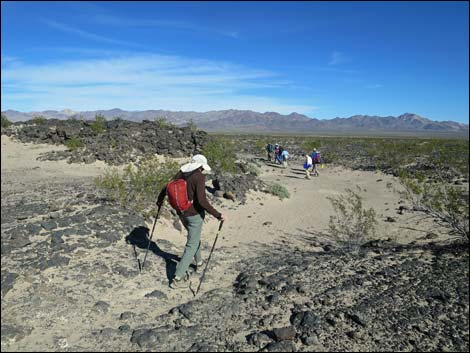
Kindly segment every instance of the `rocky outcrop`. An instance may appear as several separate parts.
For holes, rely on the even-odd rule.
[[[117,165],[127,163],[147,154],[159,154],[174,157],[188,156],[199,151],[208,138],[207,134],[202,131],[192,131],[188,128],[170,127],[162,127],[154,121],[144,121],[140,123],[122,120],[105,121],[102,129],[97,128],[94,121],[75,120],[71,119],[67,120],[49,119],[37,125],[32,121],[22,124],[17,123],[6,129],[2,129],[2,134],[13,136],[23,142],[59,144],[69,145],[69,150],[47,153],[40,158],[47,160],[67,159],[70,163],[91,163],[100,160],[112,165]]]
[[[295,238],[297,246],[284,242],[270,246],[256,245],[256,251],[240,259],[240,249],[218,248],[208,270],[203,288],[195,299],[187,287],[176,294],[167,288],[178,257],[169,242],[154,237],[144,274],[139,275],[138,265],[147,247],[148,228],[141,217],[98,199],[87,184],[62,184],[53,186],[41,185],[33,192],[2,194],[2,350],[29,348],[38,334],[54,333],[50,339],[41,341],[41,349],[155,351],[381,351],[469,351],[469,268],[468,245],[450,244],[397,245],[389,241],[373,241],[366,244],[360,256],[354,257],[343,253],[332,245],[298,233],[288,235]],[[222,267],[226,283],[212,276],[213,267]],[[142,243],[130,240],[131,235],[145,239]],[[210,245],[203,245],[203,252],[208,253]]]
[[[300,250],[270,249],[263,255],[247,261],[232,289],[223,288],[205,293],[202,297],[174,308],[168,314],[155,318],[155,325],[135,328],[130,337],[131,343],[142,350],[153,349],[175,351],[216,351],[346,351],[352,347],[360,351],[422,351],[445,350],[460,351],[468,349],[468,247],[434,245],[419,247],[396,246],[390,243],[379,243],[358,259],[336,252],[312,252],[307,248]],[[433,258],[431,262],[415,255],[418,249]]]
[[[212,180],[213,189],[209,190],[216,196],[229,199],[235,202],[244,203],[246,200],[246,196],[249,190],[262,190],[264,183],[253,174],[237,174],[221,173],[214,176]]]
[[[91,192],[83,192],[81,187],[72,185],[47,191],[40,201],[33,198],[23,198],[19,200],[2,200],[2,227],[1,242],[2,256],[14,256],[17,260],[21,259],[22,265],[31,270],[44,270],[50,267],[68,265],[72,253],[79,248],[83,249],[109,246],[124,238],[135,227],[145,224],[145,220],[138,215],[113,205],[104,203]],[[7,284],[6,291],[12,280],[12,276],[8,275],[5,280]],[[3,271],[2,273],[2,292],[4,288]]]

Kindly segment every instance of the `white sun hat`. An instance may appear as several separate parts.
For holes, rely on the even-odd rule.
[[[186,173],[191,172],[199,168],[199,167],[203,167],[204,171],[208,172],[211,171],[211,167],[207,164],[207,160],[206,157],[200,154],[198,154],[193,156],[190,163],[185,164],[180,168],[181,172]]]

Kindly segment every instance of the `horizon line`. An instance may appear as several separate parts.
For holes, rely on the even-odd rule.
[[[397,118],[404,115],[415,115],[421,118],[434,122],[442,123],[449,122],[465,125],[469,125],[470,124],[454,120],[433,120],[418,114],[407,112],[397,115],[378,115],[360,114],[356,114],[346,117],[337,116],[332,118],[317,118],[309,116],[303,113],[299,113],[294,111],[288,114],[284,114],[274,111],[267,111],[263,112],[247,109],[235,109],[233,108],[217,110],[200,111],[190,110],[178,110],[156,109],[134,110],[127,110],[115,107],[117,108],[75,111],[74,109],[66,108],[60,110],[50,109],[39,111],[30,111],[28,112],[11,109],[1,110],[2,115],[8,111],[12,111],[24,114],[44,113],[48,111],[60,113],[60,112],[69,111],[73,113],[70,117],[81,113],[92,112],[119,110],[123,112],[132,113],[140,113],[150,111],[164,111],[176,113],[193,113],[204,114],[212,112],[239,111],[244,112],[252,112],[260,114],[267,114],[272,113],[284,116],[288,116],[296,114],[301,115],[307,118],[317,120],[347,119],[358,116],[382,118]]]

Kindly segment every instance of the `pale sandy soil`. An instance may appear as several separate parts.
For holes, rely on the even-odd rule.
[[[442,240],[446,235],[432,223],[420,221],[410,214],[398,215],[396,210],[400,204],[400,196],[392,190],[399,187],[396,178],[380,173],[347,170],[341,167],[327,167],[320,170],[320,176],[306,180],[300,164],[291,163],[287,169],[268,166],[262,166],[262,180],[283,184],[292,196],[282,201],[274,196],[259,192],[250,192],[246,205],[237,205],[229,200],[224,200],[219,210],[227,217],[214,254],[214,264],[203,287],[202,292],[219,287],[231,285],[237,273],[235,265],[239,260],[256,254],[257,248],[263,245],[284,241],[296,243],[300,236],[317,237],[328,232],[329,218],[333,211],[328,197],[339,195],[347,188],[355,189],[359,185],[363,190],[365,208],[372,207],[378,212],[378,238],[389,238],[406,243],[425,236],[428,232],[436,232]],[[59,296],[49,298],[57,301],[57,312],[51,313],[38,310],[32,313],[30,325],[37,326],[27,338],[8,346],[8,350],[56,350],[70,346],[78,345],[85,349],[89,348],[83,342],[83,337],[94,327],[109,327],[123,311],[143,312],[152,311],[149,320],[177,305],[193,299],[190,290],[173,291],[167,287],[164,260],[151,254],[147,260],[148,268],[136,278],[120,278],[118,283],[110,290],[87,287],[68,279],[63,269],[49,268],[41,274],[46,280],[43,284],[45,293],[52,288],[64,288],[73,299],[69,301]],[[38,154],[61,147],[18,143],[2,135],[1,168],[2,186],[8,184],[13,191],[19,184],[23,189],[35,181],[47,179],[52,183],[67,179],[89,180],[103,173],[106,164],[98,162],[90,165],[69,164],[64,161],[37,161]],[[70,266],[99,259],[129,263],[136,262],[131,248],[123,239],[105,251],[77,252],[73,255]],[[171,253],[182,254],[185,242],[185,233],[177,231],[168,221],[159,221],[153,240],[158,244],[160,240],[168,240],[172,245]],[[203,242],[206,247],[203,256],[207,256],[217,231],[218,221],[209,216],[203,230]],[[25,298],[29,286],[38,279],[22,275],[6,298]],[[157,305],[142,302],[143,295],[157,289],[168,295],[168,300]],[[88,308],[98,300],[103,300],[111,304],[113,311],[103,315],[90,313]],[[15,307],[2,307],[2,313],[11,323],[19,313]],[[384,222],[388,216],[395,218],[396,222]],[[61,337],[66,341],[57,343],[57,337]],[[143,250],[139,250],[139,256],[143,259]],[[387,187],[388,182],[393,188]]]
[[[399,205],[400,197],[393,189],[401,189],[396,177],[377,172],[354,171],[338,166],[320,168],[320,177],[312,177],[311,181],[304,178],[305,174],[302,170],[301,163],[291,162],[286,170],[279,167],[263,166],[262,180],[278,183],[286,187],[292,197],[283,200],[271,195],[259,192],[250,192],[247,203],[234,209],[232,201],[224,200],[220,210],[228,219],[224,226],[222,244],[228,246],[249,245],[254,242],[271,242],[283,235],[306,230],[316,233],[327,233],[329,218],[334,212],[328,197],[338,196],[348,188],[357,191],[357,185],[364,191],[360,193],[364,198],[364,208],[372,207],[377,212],[379,224],[378,238],[390,238],[403,242],[412,241],[429,231],[429,223],[411,219],[407,216],[398,216],[396,210]],[[105,163],[100,161],[90,164],[70,164],[65,161],[39,161],[35,159],[42,153],[53,150],[64,150],[66,147],[19,143],[6,136],[2,136],[1,170],[3,179],[13,179],[25,185],[36,180],[60,181],[66,179],[92,178],[102,174],[107,167]],[[178,236],[179,232],[167,223],[158,227],[154,236],[174,242],[178,245],[184,244],[184,237]],[[218,223],[214,218],[208,217],[203,233],[207,240],[215,235]],[[395,218],[397,222],[384,222],[388,216]],[[181,164],[185,159],[180,159]]]

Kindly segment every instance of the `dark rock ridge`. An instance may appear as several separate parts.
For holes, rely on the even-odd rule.
[[[423,244],[398,245],[388,241],[373,240],[364,246],[361,256],[354,257],[341,252],[321,237],[299,231],[288,235],[297,246],[285,240],[270,246],[255,243],[240,261],[239,254],[247,249],[218,247],[209,267],[203,289],[194,300],[187,288],[176,294],[188,298],[175,303],[175,293],[168,289],[168,273],[174,265],[175,251],[168,242],[156,237],[143,275],[139,276],[136,257],[123,239],[146,223],[140,216],[104,202],[94,194],[90,184],[38,184],[32,189],[7,194],[2,190],[2,289],[2,350],[26,347],[22,342],[34,342],[38,334],[61,332],[71,324],[81,339],[70,342],[60,335],[45,350],[57,350],[66,346],[71,351],[107,350],[114,351],[444,351],[469,351],[469,259],[468,244]],[[229,285],[220,285],[220,279],[213,276],[212,266],[223,267]],[[151,281],[151,287],[140,287],[141,280]],[[145,242],[138,250],[141,260],[146,247]],[[203,251],[207,255],[211,245],[205,245]],[[156,316],[155,308],[166,308]],[[126,286],[134,286],[132,292],[126,291]]]
[[[93,129],[94,121],[87,121],[70,119],[66,120],[50,119],[41,124],[33,124],[31,120],[25,124],[16,123],[7,129],[2,129],[2,134],[15,137],[23,142],[59,144],[68,144],[80,140],[84,147],[71,149],[64,151],[47,153],[41,158],[49,160],[68,159],[69,162],[78,162],[91,163],[97,160],[101,160],[113,165],[121,164],[136,160],[139,156],[156,153],[173,157],[183,157],[199,151],[202,145],[207,141],[208,137],[206,133],[202,131],[193,132],[189,128],[167,127],[161,127],[153,121],[144,121],[140,123],[122,120],[105,121],[105,131]]]
[[[274,112],[261,113],[248,110],[233,110],[211,111],[207,112],[151,110],[143,111],[126,111],[119,109],[103,110],[78,112],[64,111],[49,111],[24,113],[12,110],[1,112],[13,121],[25,121],[39,115],[49,118],[67,119],[72,116],[85,119],[93,119],[97,113],[109,119],[117,117],[129,120],[140,121],[157,117],[163,117],[178,125],[186,125],[191,119],[201,128],[207,131],[235,131],[256,132],[265,131],[276,132],[307,132],[311,133],[328,132],[419,132],[417,131],[432,133],[446,132],[455,133],[468,133],[470,125],[449,121],[434,121],[408,112],[397,117],[391,116],[383,117],[379,116],[357,115],[347,118],[322,119],[322,120],[311,118],[301,114],[295,113],[284,115]]]
[[[219,196],[239,202],[244,203],[246,200],[246,195],[250,189],[257,191],[265,189],[265,184],[253,174],[244,173],[242,169],[240,174],[219,173],[212,177],[212,181],[213,189],[211,190],[215,196]]]
[[[31,194],[18,200],[10,196],[2,195],[2,211],[1,252],[2,256],[12,256],[30,271],[42,271],[50,267],[61,266],[68,266],[71,254],[78,248],[87,249],[109,246],[122,239],[136,227],[145,223],[144,219],[137,214],[114,205],[107,203],[95,196],[90,186],[86,188],[75,185],[62,185],[58,187],[49,187],[43,186],[44,190],[35,195]],[[2,266],[2,293],[8,291],[17,276],[13,273],[4,273]]]
[[[112,165],[118,165],[137,160],[141,156],[155,153],[175,157],[181,157],[200,152],[203,145],[210,138],[205,131],[192,131],[188,128],[170,127],[159,127],[157,123],[149,121],[144,121],[140,123],[122,120],[106,121],[106,130],[99,133],[94,132],[92,128],[93,121],[49,119],[42,124],[35,124],[31,121],[25,124],[16,123],[12,127],[2,130],[2,134],[14,137],[23,142],[58,144],[67,144],[71,141],[78,139],[83,142],[84,147],[60,151],[54,151],[45,153],[40,156],[39,160],[57,160],[66,159],[71,163],[91,163],[100,160]],[[262,189],[263,184],[255,175],[248,173],[244,164],[238,162],[236,174],[217,173],[208,177],[215,179],[217,187],[211,190],[215,196],[220,195],[214,191],[221,191],[220,196],[244,203],[246,199],[246,194],[250,189],[255,190]],[[45,227],[49,227],[46,221]]]
[[[273,248],[244,263],[245,270],[240,273],[232,288],[221,288],[204,293],[201,297],[174,308],[167,314],[154,318],[155,325],[142,325],[133,329],[130,340],[137,350],[179,351],[350,351],[352,347],[360,351],[467,351],[469,345],[468,292],[468,246],[449,245],[398,246],[385,242],[377,242],[367,249],[363,257],[355,258],[333,251],[327,253],[310,251],[308,245],[301,249]],[[433,257],[428,261],[417,254],[417,249]]]
[[[136,161],[141,157],[155,153],[172,157],[182,157],[201,152],[202,147],[210,138],[205,131],[192,131],[188,128],[172,127],[160,127],[155,121],[144,121],[140,123],[122,120],[114,120],[105,122],[105,131],[97,132],[92,128],[94,121],[49,119],[40,124],[34,124],[31,120],[25,124],[16,123],[10,127],[2,130],[2,134],[14,137],[23,142],[58,144],[68,145],[71,141],[81,141],[84,146],[63,151],[53,151],[42,154],[38,160],[58,160],[65,159],[70,163],[91,163],[100,160],[112,165],[119,165]],[[236,174],[230,174],[217,172],[207,177],[216,179],[217,187],[211,190],[214,195],[230,199],[234,201],[244,203],[246,199],[246,194],[250,189],[258,190],[263,188],[263,183],[254,175],[249,173],[243,163],[238,163]],[[20,231],[10,239],[11,244],[27,245],[28,239],[22,236]],[[54,229],[55,224],[45,221],[41,226],[48,231]],[[53,243],[60,242],[60,238],[54,237]],[[9,249],[10,245],[5,245],[5,249]]]

